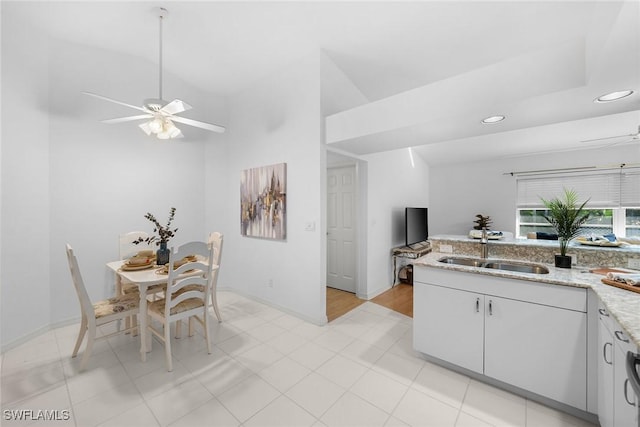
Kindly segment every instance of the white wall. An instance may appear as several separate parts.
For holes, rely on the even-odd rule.
[[[48,95],[47,64],[47,41],[35,30],[7,20],[2,18],[2,165],[1,169],[2,179],[1,268],[1,310],[0,335],[3,343],[12,341],[26,333],[36,331],[48,325],[50,316],[49,261],[49,166],[48,115],[45,107]]]
[[[476,214],[488,215],[493,219],[492,229],[515,232],[516,211],[515,213],[516,185],[515,177],[502,174],[508,172],[575,167],[616,165],[622,163],[637,163],[640,158],[640,147],[636,144],[627,144],[600,149],[564,152],[515,158],[506,158],[468,163],[437,165],[431,165],[429,180],[430,205],[429,216],[430,234],[467,234],[473,227]]]
[[[206,237],[205,218],[205,144],[222,144],[226,136],[181,126],[185,139],[163,142],[147,137],[133,122],[107,126],[98,120],[129,115],[135,111],[82,95],[80,91],[91,91],[136,105],[141,104],[143,99],[157,96],[157,65],[136,58],[57,41],[41,39],[36,32],[12,23],[3,11],[3,66],[2,81],[4,106],[10,103],[15,107],[2,109],[2,199],[2,348],[40,330],[79,317],[79,307],[69,274],[64,248],[67,241],[75,248],[90,298],[99,299],[112,295],[114,278],[104,264],[118,257],[118,234],[133,230],[153,231],[153,225],[143,217],[146,212],[153,212],[161,222],[165,222],[171,205],[177,208],[174,225],[179,228],[174,244]],[[225,102],[203,93],[165,73],[165,98],[172,99],[179,96],[195,108],[185,116],[226,125]]]
[[[368,211],[367,238],[368,242],[367,279],[367,297],[370,298],[384,291],[392,285],[393,273],[390,254],[393,247],[404,245],[404,208],[408,206],[419,207],[429,207],[429,222],[431,227],[431,207],[433,203],[430,199],[429,168],[426,162],[414,153],[414,168],[411,164],[408,148],[362,156],[367,161],[368,177],[367,207]]]
[[[371,155],[355,156],[345,153],[342,157],[339,150],[335,153],[330,153],[330,158],[333,165],[356,164],[358,179],[358,217],[362,224],[358,224],[359,261],[357,297],[369,299],[389,288],[393,281],[393,271],[390,254],[391,248],[404,244],[404,208],[408,206],[428,207],[429,203],[428,184],[428,166],[421,157],[413,152],[413,166],[408,149],[400,149]],[[322,114],[327,116],[368,103],[364,95],[335,64],[328,55],[321,53],[322,90]],[[336,150],[331,145],[329,150]]]
[[[224,218],[220,223],[217,218],[207,218],[209,227],[219,226],[225,234],[223,260],[218,286],[234,289],[288,310],[319,324],[326,322],[323,260],[324,256],[321,235],[324,215],[322,202],[324,169],[321,143],[320,79],[319,56],[315,54],[262,79],[229,99],[229,143],[226,149],[226,181],[212,188],[208,195],[209,211]],[[287,163],[287,237],[285,241],[277,241],[240,236],[240,175],[243,170],[282,162]],[[305,231],[305,222],[315,222],[315,231]],[[210,180],[223,179],[217,172],[209,171]],[[274,287],[266,286],[271,278]],[[212,157],[221,153],[208,152]]]
[[[320,52],[321,80],[321,100],[322,116],[326,117],[370,102],[361,91],[337,65],[333,61],[325,52]]]

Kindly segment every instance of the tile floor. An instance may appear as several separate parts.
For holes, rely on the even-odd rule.
[[[412,319],[369,301],[322,328],[231,292],[220,292],[219,300],[225,322],[216,324],[212,335],[215,345],[214,354],[208,355],[201,335],[173,341],[174,372],[166,372],[161,344],[155,343],[146,363],[140,362],[137,339],[123,335],[98,343],[86,373],[77,373],[79,358],[70,358],[79,325],[73,325],[48,332],[2,355],[1,383],[2,425],[67,426],[315,426],[592,426],[583,421],[429,363],[416,356],[411,345]],[[24,421],[7,420],[14,409],[68,411],[68,421]]]

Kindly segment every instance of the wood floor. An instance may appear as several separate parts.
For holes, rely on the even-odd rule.
[[[370,301],[411,317],[413,316],[413,286],[405,284],[398,284]],[[355,294],[328,287],[327,286],[326,303],[326,307],[327,317],[329,322],[341,316],[365,302],[365,300],[358,298]]]
[[[372,299],[371,301],[378,304],[403,314],[409,317],[413,317],[413,286],[408,284],[396,284],[394,287]]]

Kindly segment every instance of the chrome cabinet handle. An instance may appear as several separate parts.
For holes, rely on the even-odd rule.
[[[623,342],[628,343],[629,343],[629,339],[624,337],[623,332],[621,331],[615,331],[614,333],[617,339]]]
[[[601,308],[597,310],[599,311],[598,312],[602,315],[608,317],[609,317],[609,315],[606,311],[605,309]]]
[[[635,406],[635,402],[630,400],[628,394],[628,388],[629,380],[628,377],[625,381],[623,386],[624,390],[624,396],[627,403],[632,406]]]
[[[489,300],[489,314],[491,317],[493,313],[492,312],[492,300]]]
[[[612,361],[607,360],[606,353],[606,349],[608,345],[611,346],[612,346],[612,343],[608,342],[606,342],[603,346],[603,358],[606,364],[612,365]]]
[[[626,357],[626,369],[627,375],[631,385],[635,392],[637,396],[640,396],[640,376],[638,370],[639,365],[640,367],[640,354],[638,354],[628,351]]]
[[[479,312],[480,304],[480,300],[478,297],[476,300],[476,310],[477,314]]]

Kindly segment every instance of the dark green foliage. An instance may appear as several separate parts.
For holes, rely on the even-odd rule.
[[[477,224],[473,228],[477,230],[482,230],[483,228],[490,229],[490,226],[492,222],[490,218],[490,216],[484,216],[480,214],[477,214],[476,217],[477,218],[474,222]]]
[[[584,208],[589,199],[588,199],[579,206],[578,205],[577,195],[575,191],[564,189],[564,193],[563,198],[556,198],[549,200],[540,198],[547,209],[548,213],[542,215],[551,225],[558,235],[561,256],[565,256],[568,244],[571,240],[579,235],[581,226],[586,222],[590,215],[590,212],[584,212]]]
[[[145,214],[145,218],[152,222],[155,226],[153,232],[159,234],[144,239],[141,237],[131,243],[138,244],[144,242],[150,244],[154,242],[158,245],[162,243],[167,243],[171,238],[175,236],[175,232],[178,232],[178,227],[172,230],[170,227],[175,215],[176,208],[172,207],[170,210],[170,214],[166,226],[162,226],[158,221],[153,214],[149,213]]]

